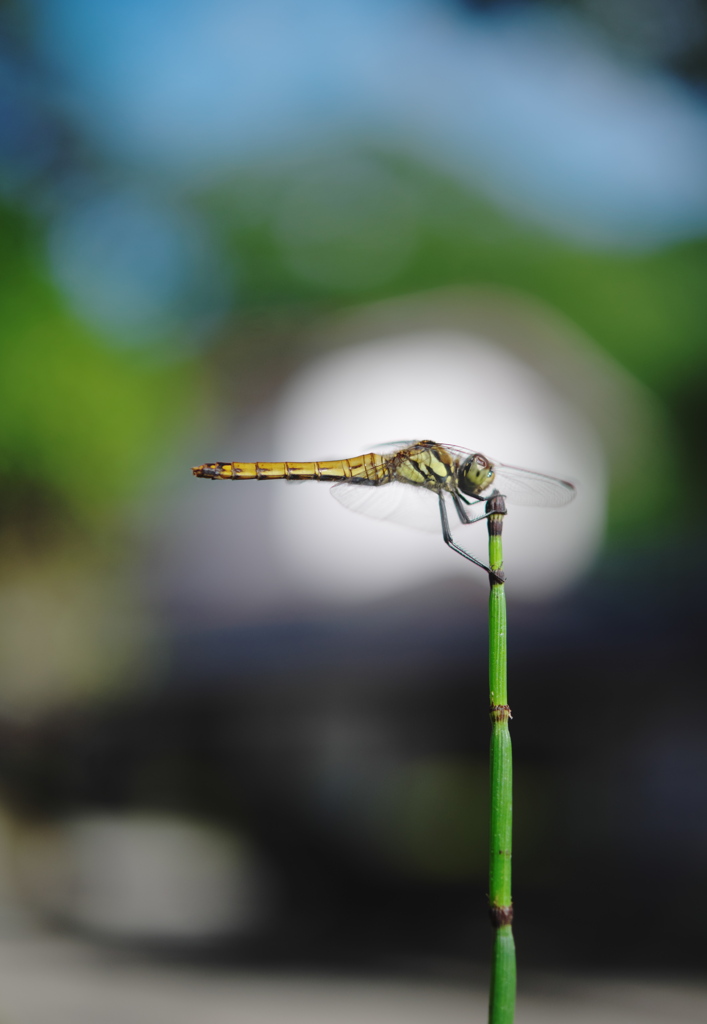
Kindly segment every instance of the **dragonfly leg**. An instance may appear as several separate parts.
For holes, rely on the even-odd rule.
[[[483,502],[487,499],[478,499],[472,502],[467,501],[457,494],[452,493],[452,498],[459,518],[462,524],[467,525],[480,521],[488,517],[488,513],[475,517],[470,517],[464,506],[471,504],[475,505]]]
[[[451,549],[487,572],[492,580],[499,583],[504,582],[505,578],[503,574],[494,572],[490,567],[473,556],[463,548],[456,544],[451,534],[443,492],[439,491],[438,496],[444,541]],[[487,518],[488,513],[475,519],[466,519],[467,523],[475,522]]]

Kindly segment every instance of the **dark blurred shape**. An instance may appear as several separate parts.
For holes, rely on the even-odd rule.
[[[703,79],[707,69],[707,10],[701,0],[605,0],[582,0],[581,7],[590,17],[637,57],[660,62],[690,79]]]
[[[432,957],[460,963],[485,957],[485,758],[487,741],[482,616],[469,616],[462,597],[454,606],[441,600],[438,613],[393,606],[339,618],[175,635],[165,679],[148,696],[38,722],[31,732],[5,729],[1,748],[3,785],[19,820],[51,820],[59,827],[110,812],[118,828],[137,814],[174,814],[247,839],[254,872],[244,891],[257,885],[264,894],[254,918],[233,917],[230,935],[240,958],[320,963],[356,959],[373,967],[401,957],[410,964]],[[686,713],[697,724],[706,712],[697,626],[701,618],[699,572],[687,578],[667,561],[657,568],[623,555],[605,566],[573,599],[540,611],[512,607],[513,736],[517,761],[516,897],[519,941],[526,964],[608,968],[702,970],[700,921],[707,904],[701,873],[706,838],[702,732],[684,723]],[[639,926],[628,947],[614,920],[615,908]],[[687,919],[675,893],[675,878],[692,897]],[[671,594],[678,583],[691,614],[675,606]],[[76,921],[77,909],[64,894],[64,919]],[[112,937],[131,937],[124,922]],[[565,941],[568,914],[572,921],[572,943]]]

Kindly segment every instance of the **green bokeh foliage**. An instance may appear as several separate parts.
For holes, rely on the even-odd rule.
[[[112,347],[71,312],[47,276],[42,256],[41,235],[34,224],[17,209],[0,208],[0,472],[6,515],[20,519],[43,506],[49,517],[63,517],[78,524],[100,526],[147,475],[167,443],[179,410],[189,403],[185,366],[160,361],[142,350]]]

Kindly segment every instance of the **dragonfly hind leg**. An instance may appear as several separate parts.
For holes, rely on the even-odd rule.
[[[501,583],[505,581],[504,575],[491,569],[488,565],[479,560],[455,542],[451,533],[443,492],[439,491],[438,496],[444,541],[451,549],[487,572],[492,582]],[[492,513],[487,513],[475,518],[469,518],[457,496],[453,495],[455,506],[462,522],[467,525],[487,518]]]

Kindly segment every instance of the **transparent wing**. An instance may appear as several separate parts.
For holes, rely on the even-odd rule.
[[[492,485],[480,497],[485,500],[496,489],[513,504],[540,507],[560,507],[572,501],[577,491],[573,483],[538,472],[508,465],[489,458],[495,470],[495,478]],[[437,514],[437,526],[423,526],[417,528],[434,529],[439,527],[436,494],[425,489],[404,484],[392,483],[376,488],[357,488],[353,485],[337,485],[332,491],[350,486],[368,492],[376,492],[377,498],[355,494],[351,499],[344,499],[344,491],[334,496],[346,506],[378,518],[404,522],[408,519],[425,518],[421,512],[417,514],[412,511],[416,504],[433,505]],[[419,443],[413,439],[386,443],[372,448],[383,454],[391,454]],[[461,462],[479,451],[443,442],[436,442]],[[369,511],[368,507],[385,509],[393,504],[392,493],[384,498],[384,492],[397,491],[401,486],[404,493],[395,499],[393,511]],[[414,521],[405,524],[418,526]]]
[[[572,501],[576,493],[576,489],[573,483],[535,471],[507,465],[487,456],[492,464],[495,472],[495,477],[492,486],[480,496],[487,499],[494,489],[505,495],[510,502],[527,506],[546,507],[560,507]],[[474,450],[443,442],[437,443],[461,462],[468,457],[478,453],[478,449]],[[406,446],[405,443],[399,443],[398,448]]]
[[[560,507],[572,501],[576,493],[575,486],[570,482],[536,472],[513,467],[500,463],[494,463],[495,475],[493,487],[506,497],[510,503],[538,507]]]
[[[441,533],[441,524],[437,493],[422,487],[395,481],[376,486],[369,486],[342,481],[329,489],[333,497],[348,509],[373,518],[390,521],[424,531]]]

